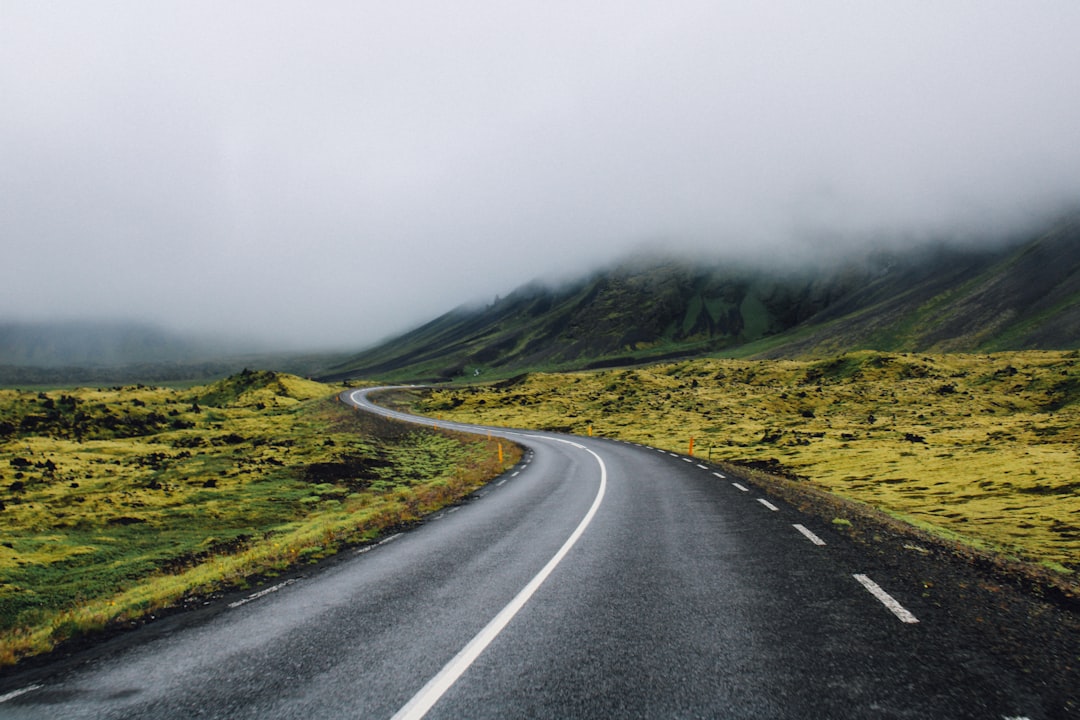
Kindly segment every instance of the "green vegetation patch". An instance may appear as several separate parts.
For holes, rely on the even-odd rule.
[[[0,391],[0,666],[51,648],[58,642],[200,596],[333,553],[340,545],[371,539],[383,529],[411,521],[468,493],[518,459],[517,448],[505,448],[505,465],[498,462],[498,449],[491,441],[383,421],[356,413],[336,401],[332,387],[279,373],[246,371],[210,386],[179,390],[136,386],[47,392]]]
[[[874,506],[946,536],[1070,573],[1080,569],[1080,367],[1076,352],[1022,352],[987,355],[918,355],[862,351],[814,361],[697,360],[644,368],[573,374],[532,374],[492,385],[434,392],[418,409],[435,409],[458,421],[599,433],[686,453],[693,436],[697,456],[769,470]]]

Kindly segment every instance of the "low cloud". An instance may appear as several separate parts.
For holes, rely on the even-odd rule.
[[[181,328],[245,334],[289,345],[364,345],[469,300],[493,297],[537,276],[576,273],[644,247],[739,259],[784,260],[848,254],[867,243],[905,244],[938,237],[990,242],[1075,207],[1080,189],[1080,81],[1079,6],[1073,2],[856,4],[826,3],[545,3],[536,5],[393,3],[7,3],[0,7],[0,155],[0,221],[7,273],[0,292],[5,317],[130,316]]]

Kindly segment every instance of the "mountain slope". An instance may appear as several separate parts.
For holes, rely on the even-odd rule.
[[[839,278],[824,284],[806,276],[773,280],[758,272],[727,271],[719,267],[698,268],[683,262],[669,260],[655,263],[632,262],[607,272],[556,288],[533,283],[482,309],[460,308],[394,340],[353,357],[347,363],[327,371],[330,378],[373,374],[385,377],[444,379],[488,369],[591,367],[653,360],[671,356],[715,352],[779,333],[807,319],[829,305],[847,287]]]
[[[818,356],[856,349],[907,351],[982,351],[1037,348],[1071,349],[1080,346],[1080,220],[1074,217],[1023,243],[991,249],[939,246],[901,254],[878,253],[837,268],[783,273],[667,259],[637,260],[560,287],[533,283],[484,308],[459,308],[389,342],[356,355],[325,373],[326,378],[376,376],[387,379],[441,380],[484,373],[508,374],[519,370],[584,368],[638,363],[678,356],[713,354],[772,357]]]
[[[807,322],[794,333],[775,339],[761,355],[768,357],[819,355],[857,349],[902,351],[981,352],[1016,349],[1072,349],[1080,346],[1080,221],[1070,220],[1023,244],[989,252],[942,249],[924,256],[907,257]]]

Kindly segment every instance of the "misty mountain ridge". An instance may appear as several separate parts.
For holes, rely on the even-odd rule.
[[[307,376],[341,357],[331,353],[273,353],[247,342],[172,332],[145,322],[116,320],[98,321],[0,321],[0,385],[124,384],[134,382],[202,381],[235,373],[246,367],[273,369]]]
[[[531,370],[588,369],[707,354],[774,358],[823,356],[859,349],[918,352],[977,352],[1030,349],[1072,349],[1080,347],[1080,218],[1071,217],[1026,240],[1006,245],[929,245],[908,251],[878,250],[839,265],[774,270],[726,264],[713,258],[685,259],[640,256],[575,281],[556,284],[533,282],[484,307],[460,307],[408,333],[360,353],[325,373],[330,378],[369,376],[402,380],[442,380]]]
[[[700,355],[778,358],[827,356],[853,350],[966,352],[1023,349],[1072,349],[1080,347],[1080,218],[1074,216],[1030,237],[1007,245],[950,244],[870,251],[841,263],[820,262],[795,268],[788,260],[769,268],[701,255],[697,257],[639,254],[574,280],[530,283],[491,303],[459,307],[403,335],[355,354],[259,353],[232,342],[170,332],[142,322],[0,322],[0,381],[3,385],[198,381],[231,374],[249,366],[328,378],[375,377],[392,380],[433,380],[510,374],[533,369],[564,370],[635,364]]]
[[[74,367],[112,367],[137,363],[172,362],[192,362],[235,352],[237,348],[226,348],[209,340],[173,333],[147,323],[132,321],[73,321],[17,322],[0,322],[0,365],[27,366],[43,368]]]

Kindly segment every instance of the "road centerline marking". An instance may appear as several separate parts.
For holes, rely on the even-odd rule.
[[[814,544],[820,546],[827,545],[820,537],[804,526],[800,524],[795,524],[792,526]]]
[[[777,511],[780,509],[767,500],[763,498],[758,498],[757,501],[767,508],[772,511]]]
[[[749,489],[739,483],[733,481],[732,485],[737,489],[743,492],[749,492]]]
[[[607,478],[607,467],[597,453],[577,443],[556,438],[552,440],[569,444],[591,454],[600,465],[600,481],[599,488],[592,504],[579,524],[557,552],[527,585],[453,658],[393,716],[391,720],[420,720],[473,663],[525,605],[568,553],[585,531],[597,512],[606,492]]]
[[[861,584],[877,599],[899,618],[902,622],[911,624],[920,622],[915,616],[884,590],[867,576],[863,574],[856,574],[852,576]]]

